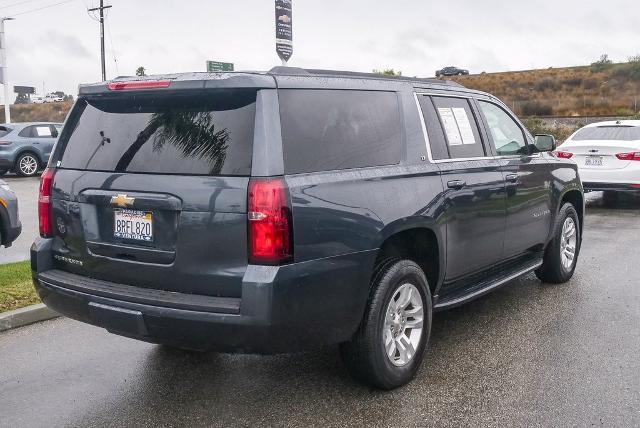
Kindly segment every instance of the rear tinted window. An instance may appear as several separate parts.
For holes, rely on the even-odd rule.
[[[13,129],[4,126],[0,126],[0,137],[3,137],[10,133],[12,130]]]
[[[397,94],[390,92],[335,90],[281,90],[279,94],[281,115],[285,172],[289,174],[298,173],[397,164],[400,160],[402,149],[402,136]]]
[[[249,175],[251,168],[252,146],[254,126],[256,91],[218,90],[204,93],[177,95],[120,95],[112,97],[79,100],[69,120],[68,126],[73,129],[70,135],[65,130],[60,145],[65,148],[61,158],[61,168],[116,172],[215,175]]]
[[[580,130],[573,136],[572,140],[576,141],[585,140],[610,140],[631,141],[640,140],[640,127],[622,126],[601,126],[599,127],[594,127],[584,128]]]

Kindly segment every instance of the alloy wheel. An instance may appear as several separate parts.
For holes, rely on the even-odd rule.
[[[396,289],[387,307],[383,329],[383,337],[385,353],[394,366],[404,366],[411,361],[419,347],[423,334],[423,326],[424,312],[421,294],[415,285],[406,283]]]
[[[562,265],[565,270],[570,270],[575,258],[577,239],[577,231],[576,224],[573,218],[567,217],[564,222],[561,233],[560,252],[561,261]]]
[[[28,176],[33,175],[37,172],[38,166],[38,160],[32,155],[28,154],[21,157],[19,163],[18,167],[21,173]]]

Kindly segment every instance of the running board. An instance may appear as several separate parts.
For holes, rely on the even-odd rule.
[[[443,300],[434,305],[434,310],[438,311],[452,308],[463,304],[480,297],[498,288],[508,282],[519,277],[535,270],[543,264],[542,260],[537,261],[529,264],[524,268],[518,270],[503,277],[498,277],[496,280],[492,281],[468,294]]]

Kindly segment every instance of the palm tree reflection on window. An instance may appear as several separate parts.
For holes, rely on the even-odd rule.
[[[220,174],[225,160],[230,135],[226,128],[216,130],[213,114],[209,112],[167,111],[152,114],[146,127],[138,134],[137,138],[121,157],[116,166],[116,172],[126,172],[132,161],[145,144],[152,140],[154,152],[161,152],[166,144],[170,144],[180,151],[185,158],[206,159],[211,166],[210,174],[215,175]]]

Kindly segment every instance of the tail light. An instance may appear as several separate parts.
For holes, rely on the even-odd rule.
[[[634,161],[640,161],[640,152],[631,152],[627,153],[622,153],[616,154],[616,157],[621,160]]]
[[[38,203],[39,227],[40,235],[45,238],[51,237],[53,232],[52,221],[52,204],[51,197],[54,174],[54,170],[48,168],[41,174]]]
[[[115,82],[111,82],[107,85],[109,90],[140,90],[149,89],[166,88],[171,85],[171,80],[142,80],[140,81],[133,81]]]
[[[564,151],[559,151],[557,150],[551,153],[558,158],[565,159],[570,159],[573,155],[573,153]]]
[[[253,264],[272,265],[281,264],[292,260],[293,256],[292,239],[292,224],[291,209],[288,189],[283,178],[254,178],[249,181],[248,196],[248,228],[249,262]]]

